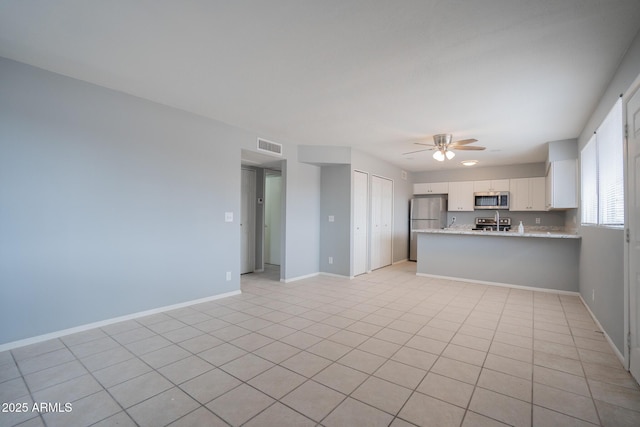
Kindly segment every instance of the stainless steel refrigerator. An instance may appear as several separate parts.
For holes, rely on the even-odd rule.
[[[428,196],[411,199],[410,204],[410,250],[409,259],[413,261],[417,261],[417,233],[412,230],[421,229],[441,229],[446,227],[447,219],[447,195],[438,195],[436,196]]]

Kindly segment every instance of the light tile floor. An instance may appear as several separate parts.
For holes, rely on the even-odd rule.
[[[116,324],[0,353],[0,401],[5,409],[16,409],[8,403],[27,403],[28,412],[0,412],[0,426],[236,426],[472,426],[640,426],[640,388],[624,370],[578,297],[418,277],[413,263],[401,263],[352,280],[323,276],[286,284],[273,281],[278,272],[243,276],[241,295]],[[33,402],[71,403],[72,412],[32,413]]]

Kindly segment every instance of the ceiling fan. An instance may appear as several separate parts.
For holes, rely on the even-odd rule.
[[[475,139],[470,139],[460,140],[452,142],[452,134],[437,134],[433,136],[434,144],[428,144],[416,142],[415,144],[430,147],[430,148],[404,153],[402,154],[410,154],[425,151],[436,150],[432,157],[438,161],[444,161],[445,159],[451,159],[456,155],[452,150],[485,150],[485,147],[467,145],[478,141]]]

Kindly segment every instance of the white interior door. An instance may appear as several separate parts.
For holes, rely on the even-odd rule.
[[[372,176],[371,183],[371,247],[370,251],[371,255],[371,269],[374,270],[391,264],[392,254],[392,229],[393,207],[393,181],[376,176]]]
[[[269,173],[265,177],[265,199],[264,203],[265,209],[265,262],[269,264],[280,265],[281,241],[281,176]]]
[[[241,210],[240,214],[241,240],[241,274],[253,272],[255,267],[255,210],[256,188],[256,174],[254,170],[242,169],[241,174]]]
[[[392,265],[392,233],[393,211],[393,182],[387,179],[383,179],[382,186],[382,197],[381,216],[382,220],[381,243],[381,252],[380,254],[382,266]]]
[[[628,248],[629,254],[628,271],[630,307],[629,319],[630,347],[629,362],[630,370],[635,379],[640,382],[640,94],[640,93],[639,89],[632,98],[628,101],[626,121],[628,129],[627,143],[628,147],[628,164],[627,171],[628,193],[628,211],[627,226],[629,230],[629,241]]]
[[[354,193],[353,199],[354,223],[354,240],[353,273],[354,276],[362,274],[367,271],[367,239],[368,235],[367,230],[368,182],[368,174],[358,171],[354,171],[353,183]]]

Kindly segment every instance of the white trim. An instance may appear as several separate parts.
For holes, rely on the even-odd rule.
[[[353,279],[354,276],[350,276],[337,274],[325,272],[320,272],[319,275],[324,276],[332,277],[349,279]]]
[[[565,295],[578,296],[580,295],[579,292],[573,291],[569,291],[535,287],[531,286],[517,285],[505,283],[486,281],[455,277],[434,275],[430,274],[422,273],[416,273],[417,276],[435,278],[479,284],[511,288],[525,290],[538,291]]]
[[[625,366],[625,359],[623,355],[614,344],[610,337],[600,323],[597,318],[583,298],[581,294],[579,296],[583,304],[586,308],[594,321],[598,327],[603,333],[607,341],[612,349],[614,353],[618,358],[623,366]],[[628,369],[628,367],[624,369]]]
[[[623,366],[628,370],[630,369],[631,357],[631,347],[628,338],[631,333],[631,317],[632,310],[631,291],[632,281],[630,273],[631,265],[631,246],[624,238],[624,257],[623,261],[624,275],[624,322],[623,333],[625,338],[624,351],[624,359]],[[624,136],[624,149],[623,153],[624,159],[624,167],[625,221],[624,230],[631,228],[629,221],[631,209],[628,195],[631,191],[632,186],[628,152],[628,135]],[[628,103],[640,89],[640,74],[638,74],[629,88],[624,93],[622,97],[623,107],[623,122],[627,126],[628,111],[627,110]]]
[[[283,283],[288,283],[301,280],[318,276],[321,273],[317,272],[316,273],[312,273],[307,275],[299,276],[293,278],[287,279],[281,279],[279,280]]]
[[[241,290],[237,290],[212,296],[180,303],[126,315],[74,327],[16,341],[11,342],[0,345],[0,352],[57,338],[64,336],[97,328],[128,320],[130,320],[146,316],[185,307],[241,294]]]
[[[392,265],[394,265],[404,263],[410,261],[406,258],[401,260],[393,262],[392,261]]]

